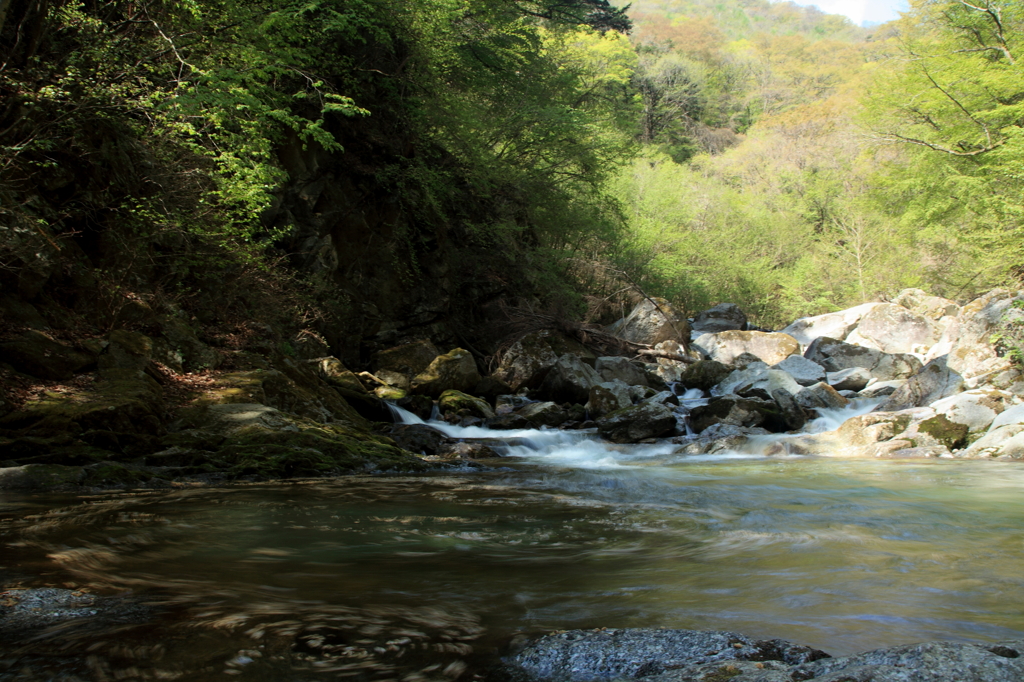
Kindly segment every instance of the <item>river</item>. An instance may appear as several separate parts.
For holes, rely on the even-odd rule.
[[[755,637],[781,637],[839,654],[931,639],[990,641],[1024,636],[1024,468],[1017,463],[939,460],[879,461],[765,457],[754,452],[682,457],[673,445],[615,446],[578,434],[553,431],[503,433],[445,427],[453,436],[510,436],[515,444],[498,466],[416,476],[381,476],[74,496],[0,493],[0,579],[5,585],[69,587],[104,594],[127,594],[153,614],[135,623],[73,623],[0,657],[11,665],[89,670],[94,677],[156,679],[314,679],[403,680],[453,679],[485,669],[515,637],[562,629],[600,627],[657,627],[734,630]]]

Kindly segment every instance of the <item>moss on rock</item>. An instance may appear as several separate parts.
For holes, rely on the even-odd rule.
[[[918,431],[929,435],[944,445],[950,450],[958,449],[966,446],[968,437],[969,429],[967,425],[950,421],[944,414],[939,415],[923,421],[918,426]]]

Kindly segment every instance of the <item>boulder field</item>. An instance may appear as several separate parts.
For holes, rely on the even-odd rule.
[[[143,332],[119,328],[101,337],[78,338],[53,332],[22,313],[21,326],[0,340],[0,375],[6,390],[0,396],[0,489],[44,490],[83,487],[160,486],[192,482],[334,476],[348,473],[418,471],[444,466],[482,466],[500,452],[484,443],[459,443],[427,425],[393,424],[389,402],[426,419],[502,431],[540,428],[579,429],[619,444],[670,440],[684,453],[710,453],[758,445],[765,453],[833,457],[1024,459],[1024,378],[1007,341],[1024,322],[1024,294],[996,289],[962,306],[912,289],[893,299],[799,320],[778,332],[750,329],[745,314],[732,304],[720,304],[687,320],[662,299],[648,299],[601,334],[622,341],[620,355],[601,354],[559,330],[541,329],[520,336],[491,359],[493,371],[484,372],[484,358],[463,348],[441,349],[421,338],[375,353],[363,367],[350,368],[337,358],[310,351],[230,351],[207,346],[183,318],[169,316]]]

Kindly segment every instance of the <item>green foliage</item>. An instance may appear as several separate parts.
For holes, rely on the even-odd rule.
[[[1013,277],[1023,255],[1021,227],[1024,222],[1022,191],[1024,88],[1019,60],[1024,52],[1024,10],[1019,3],[994,0],[971,4],[957,0],[925,0],[914,3],[911,13],[900,23],[902,53],[879,77],[872,90],[866,122],[885,140],[903,147],[903,155],[888,166],[884,184],[890,189],[888,199],[907,229],[919,229],[946,257],[941,271],[950,290],[991,287]]]

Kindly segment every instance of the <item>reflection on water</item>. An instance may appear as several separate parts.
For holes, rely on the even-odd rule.
[[[502,469],[469,474],[339,480],[72,498],[5,495],[0,503],[0,579],[31,585],[69,585],[109,594],[126,591],[156,608],[157,618],[147,625],[87,630],[65,629],[42,646],[23,650],[56,666],[55,640],[96,680],[130,668],[148,679],[207,679],[229,674],[255,679],[309,679],[316,672],[357,679],[444,680],[469,674],[515,633],[598,626],[727,629],[758,637],[781,637],[840,653],[929,639],[998,640],[1024,632],[1024,509],[1020,506],[1024,469],[1007,462],[904,462],[679,458],[664,446],[603,449],[587,468],[573,465],[590,447],[575,440]]]

